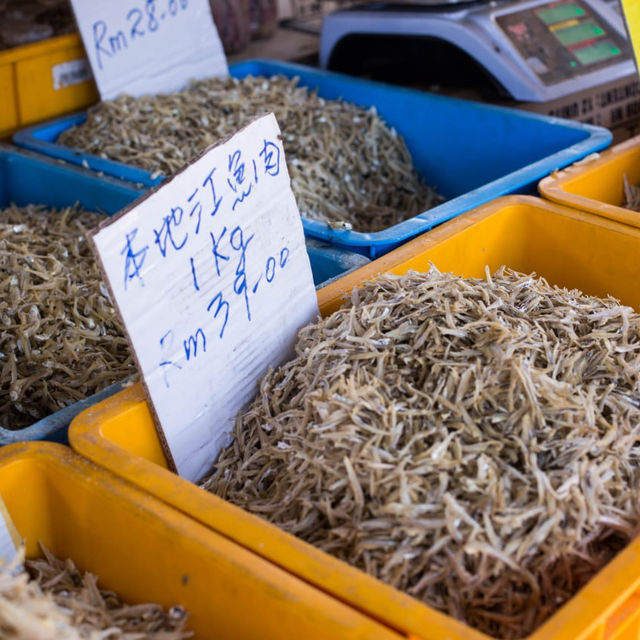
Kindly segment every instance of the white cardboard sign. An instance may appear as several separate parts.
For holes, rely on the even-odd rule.
[[[318,316],[317,300],[301,220],[291,188],[278,126],[273,113],[256,120],[225,143],[211,149],[176,176],[134,204],[91,236],[134,350],[165,446],[179,474],[195,482],[209,470],[221,448],[227,444],[237,412],[255,395],[258,380],[271,364],[275,366],[291,356],[298,330]]]
[[[21,542],[19,536],[4,502],[0,496],[0,558],[7,563],[14,559]]]
[[[102,99],[107,101],[123,93],[136,96],[182,90],[191,80],[228,75],[228,69],[221,42],[213,20],[209,0],[111,0],[107,2],[92,0],[71,0],[85,49]]]

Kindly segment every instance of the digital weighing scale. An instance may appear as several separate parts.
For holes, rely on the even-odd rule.
[[[552,2],[541,0],[509,1],[415,0],[411,4],[404,2],[370,2],[325,16],[321,36],[320,63],[323,68],[431,89],[436,88],[450,94],[453,87],[463,92],[473,88],[478,98],[497,102],[510,100],[523,108],[613,127],[640,119],[640,85],[621,12],[602,0],[563,0]]]

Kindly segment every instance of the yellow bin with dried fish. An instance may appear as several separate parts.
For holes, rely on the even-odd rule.
[[[552,201],[600,216],[636,227],[640,227],[640,147],[640,136],[636,136],[600,154],[593,154],[578,162],[543,179],[539,184],[539,191],[542,196]]]
[[[42,590],[40,594],[32,582],[11,582],[11,573],[0,568],[0,630],[2,637],[22,637],[55,638],[89,638],[88,630],[120,627],[120,634],[112,630],[108,637],[126,637],[177,639],[188,637],[221,639],[346,638],[393,640],[403,637],[353,610],[238,545],[198,523],[74,453],[70,448],[51,443],[13,444],[0,449],[0,494],[20,536],[26,540],[27,565]],[[43,601],[42,594],[52,594],[55,604],[74,610],[71,622],[50,601]],[[47,633],[47,624],[68,624],[84,633],[62,633],[60,626]],[[98,593],[92,576],[82,575],[83,570],[97,576]],[[54,557],[42,556],[41,545]]]
[[[410,637],[432,640],[511,638],[582,640],[638,638],[640,627],[640,543],[632,523],[632,496],[622,483],[633,480],[636,435],[611,428],[598,440],[589,394],[605,390],[606,413],[629,426],[638,408],[624,387],[636,364],[638,317],[617,302],[593,297],[615,296],[624,304],[640,307],[640,230],[531,197],[511,196],[470,211],[319,291],[319,304],[326,319],[300,333],[298,359],[265,376],[259,396],[237,424],[236,442],[219,458],[217,476],[208,481],[227,501],[169,472],[141,386],[132,387],[78,416],[69,429],[72,446],[79,452],[279,566]],[[312,396],[308,389],[290,390],[292,378],[301,379],[294,365],[318,352],[308,338],[321,328],[320,340],[344,334],[344,326],[386,321],[403,300],[409,317],[420,313],[421,299],[427,301],[442,330],[415,330],[401,317],[386,335],[347,336],[335,352],[336,361],[313,368],[312,380],[344,367],[343,354],[349,342],[363,346],[353,360],[374,360],[373,369],[354,373],[361,386],[350,390],[331,378],[327,398],[316,393],[319,420],[291,407],[285,395]],[[368,422],[387,392],[381,381],[395,357],[396,375],[409,360],[406,335],[418,336],[419,345],[447,340],[447,357],[424,351],[418,389],[398,378],[392,386],[407,385],[403,405],[389,406],[391,424],[402,432],[411,416],[430,412],[437,398],[441,411],[430,415],[435,425],[455,417],[449,435],[411,461],[398,457],[398,451],[425,439],[425,433],[411,432],[388,439]],[[474,332],[486,352],[509,364],[512,382],[492,378],[482,362],[466,363],[467,338]],[[511,357],[518,342],[527,346],[529,359],[542,352],[569,376],[558,383],[548,371],[535,371],[536,382],[528,374],[532,362]],[[490,526],[469,516],[469,494],[498,501],[504,511]],[[572,493],[576,483],[595,496],[612,477],[616,497],[598,516],[598,505]],[[300,421],[310,429],[302,440],[300,428],[288,434],[275,419],[264,420],[264,408],[282,404],[281,420]],[[497,457],[479,437],[503,421],[514,433],[499,443]],[[588,441],[595,470],[582,466],[585,477],[573,477],[574,450],[582,454]],[[481,416],[515,389],[522,389],[517,409]],[[431,473],[429,483],[444,493],[440,504],[425,497],[429,487],[414,484]],[[558,533],[562,500],[572,504],[567,530]],[[374,352],[400,335],[403,341],[391,356]],[[611,466],[610,443],[631,457]],[[228,502],[239,503],[285,528],[289,533]],[[320,537],[326,530],[314,510],[333,522],[328,540]],[[546,390],[545,407],[534,405],[535,387]],[[530,452],[524,444],[538,439],[549,448]],[[463,549],[452,544],[465,526],[468,537]],[[473,393],[489,379],[489,391],[480,402]],[[374,494],[387,501],[371,507],[364,497]],[[454,316],[472,318],[464,328],[454,326]],[[569,336],[570,352],[560,353],[562,335]],[[446,370],[457,359],[465,375]],[[560,462],[547,473],[548,460],[558,453]],[[267,501],[263,489],[275,486],[276,497]],[[372,400],[365,413],[355,395]],[[569,539],[588,529],[591,540]],[[365,448],[357,448],[364,432],[371,436]],[[343,312],[331,315],[348,297],[352,299]],[[499,271],[502,267],[547,279]],[[559,557],[553,543],[571,551]],[[523,555],[523,570],[511,558]],[[259,450],[274,452],[270,463]],[[429,271],[432,265],[455,276]],[[331,417],[331,424],[322,424],[322,413]],[[365,456],[370,471],[361,475]],[[496,485],[507,493],[494,496]],[[573,386],[587,395],[572,395]],[[338,458],[327,460],[337,446]]]

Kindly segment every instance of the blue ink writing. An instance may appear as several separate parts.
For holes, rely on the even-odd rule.
[[[201,222],[202,208],[201,202],[197,201],[194,205],[189,214],[190,219],[197,210],[197,223],[195,231],[196,236],[199,232]],[[188,201],[190,203],[193,201],[199,190],[197,187],[196,190],[189,196]]]
[[[168,374],[171,367],[181,370],[182,367],[170,360],[164,360],[159,363],[159,365],[163,370],[163,378],[166,388],[170,388]],[[159,342],[160,343],[161,351],[170,350],[173,344],[174,335],[172,330],[168,330],[161,338]]]
[[[180,206],[171,208],[171,214],[163,217],[163,222],[160,230],[154,229],[155,242],[159,247],[162,257],[166,258],[169,241],[177,252],[183,248],[189,235],[186,232],[181,242],[176,242],[173,236],[174,229],[180,225],[182,221],[184,212]]]
[[[127,42],[125,34],[120,30],[113,36],[108,36],[108,49],[103,43],[107,35],[107,25],[102,19],[94,23],[92,27],[95,50],[98,67],[103,70],[103,63],[101,54],[111,57],[123,49],[127,49]]]
[[[144,284],[141,274],[141,270],[145,260],[149,247],[146,245],[137,251],[133,247],[133,243],[139,230],[136,228],[126,235],[125,247],[121,250],[120,254],[125,256],[124,279],[124,286],[126,291],[130,279],[138,278],[142,287]]]
[[[155,0],[146,0],[145,9],[149,17],[148,26],[149,30],[153,32],[158,29],[158,22],[155,16]]]
[[[266,266],[265,275],[268,282],[271,283],[275,276],[276,261],[274,257],[269,257],[267,261]]]
[[[129,49],[129,42],[123,29],[113,28],[104,20],[98,20],[92,24],[93,45],[98,67],[101,71],[107,58],[111,58]],[[158,32],[159,21],[156,15],[157,0],[144,0],[144,13],[140,7],[131,8],[124,16],[124,21],[128,22],[128,32],[131,40],[140,40],[150,33]],[[169,18],[178,15],[178,9],[186,10],[188,5],[187,0],[168,0]],[[141,23],[146,14],[147,20],[147,30],[143,29]],[[162,13],[160,18],[164,18],[166,14]]]
[[[235,272],[236,276],[234,280],[233,288],[235,293],[244,297],[248,321],[252,320],[247,288],[246,263],[246,250],[254,236],[253,233],[245,242],[243,230],[238,226],[233,229],[230,238],[230,243],[233,249],[240,253]]]
[[[252,183],[244,184],[247,182],[245,174],[245,163],[241,161],[241,151],[237,149],[234,153],[229,155],[228,169],[232,176],[227,179],[227,183],[236,196],[231,210],[235,211],[236,206],[243,201],[251,193],[252,187]]]
[[[193,258],[190,258],[191,269],[193,282],[195,290],[199,292],[200,289],[197,278],[194,261]]]
[[[183,340],[183,344],[186,358],[187,361],[189,361],[193,353],[193,358],[196,358],[198,353],[198,347],[199,343],[198,338],[201,338],[202,344],[202,350],[206,353],[206,337],[203,330],[199,327],[193,336],[189,336],[187,340]]]
[[[272,255],[266,259],[265,272],[259,276],[252,289],[252,294],[256,293],[262,280],[263,275],[266,277],[266,281],[270,283],[274,280],[276,273],[276,267],[277,265],[276,260]],[[289,248],[285,247],[280,250],[279,257],[279,265],[282,269],[286,264],[290,253]]]
[[[134,18],[133,23],[131,26],[130,35],[132,40],[137,36],[139,37],[144,36],[145,32],[141,29],[139,29],[139,25],[143,18],[142,12],[138,9],[134,7],[127,15],[127,20],[131,20],[132,16]]]
[[[214,318],[215,320],[223,308],[225,313],[223,323],[221,329],[219,333],[219,337],[222,338],[228,321],[230,305],[223,297],[222,293],[218,293],[210,302],[207,307],[207,311],[211,311],[212,307],[217,303],[216,309],[214,313]]]
[[[209,183],[212,192],[213,202],[213,208],[210,215],[214,217],[219,208],[222,201],[222,197],[217,197],[215,187],[213,180],[213,175],[216,169],[214,167],[204,180],[201,186],[205,187]]]
[[[215,235],[211,231],[210,235],[212,242],[212,252],[214,257],[217,275],[220,276],[220,260],[229,261],[229,256],[219,253],[219,247],[222,240],[227,230],[226,225],[222,230],[218,239],[216,239]]]
[[[278,175],[280,170],[280,148],[274,143],[270,141],[264,140],[264,145],[259,155],[263,158],[265,173],[274,177]]]

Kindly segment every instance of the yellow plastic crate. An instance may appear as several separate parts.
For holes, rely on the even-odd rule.
[[[168,471],[167,466],[141,386],[136,385],[79,415],[71,425],[70,440],[74,449],[219,532],[397,630],[424,640],[488,640],[486,636],[328,555]],[[426,270],[432,261],[439,269],[470,277],[483,275],[486,263],[493,271],[504,264],[520,271],[535,271],[556,284],[579,288],[590,294],[613,294],[632,306],[640,304],[640,231],[531,197],[515,196],[503,198],[458,217],[317,292],[322,313],[333,311],[354,286],[383,272],[405,273],[408,269]],[[529,639],[533,640],[637,640],[640,636],[640,538],[632,543]]]
[[[78,68],[89,64],[80,37],[76,34],[67,34],[35,43],[0,51],[0,82],[2,101],[0,108],[0,137],[8,136],[16,130],[30,124],[80,109],[96,102],[99,98],[96,86],[90,74],[88,79],[79,81],[84,76]]]
[[[199,638],[222,640],[279,640],[283,638],[398,640],[402,637],[255,555],[77,455],[70,448],[50,443],[13,444],[0,449],[0,493],[19,533],[27,542],[27,557],[39,556],[39,540],[60,558],[72,558],[80,568],[97,574],[101,588],[114,590],[129,603],[152,602],[169,607],[179,603],[189,611],[188,627]]]
[[[640,184],[640,135],[624,142],[601,154],[595,154],[563,170],[556,172],[542,180],[539,185],[540,194],[549,200],[609,219],[640,227],[640,214],[622,206],[624,201],[623,175],[632,185]]]

